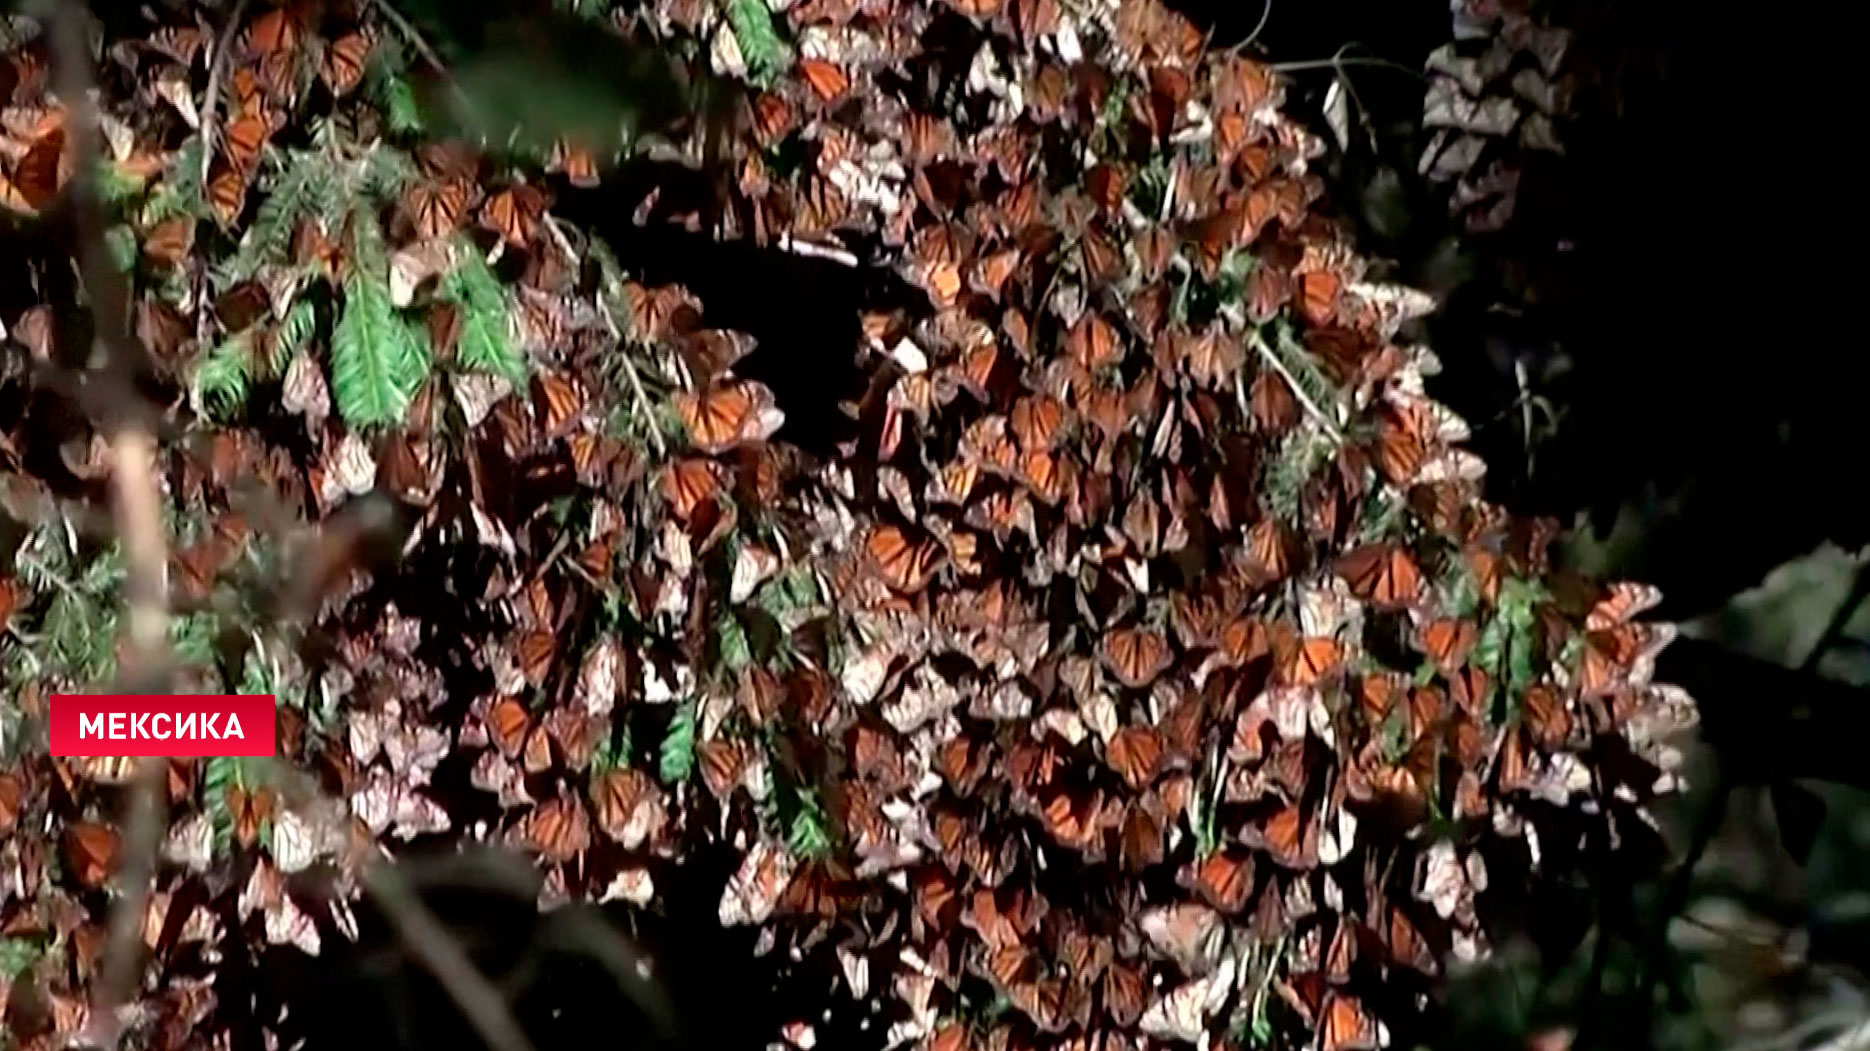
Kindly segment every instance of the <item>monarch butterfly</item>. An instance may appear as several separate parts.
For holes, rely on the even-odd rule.
[[[354,89],[363,76],[373,41],[363,32],[354,32],[327,43],[319,67],[319,74],[334,96],[342,97]]]
[[[1173,655],[1166,640],[1160,632],[1141,627],[1131,627],[1111,631],[1105,635],[1100,646],[1100,657],[1104,664],[1126,687],[1139,688],[1147,686],[1173,663]]]
[[[559,437],[571,429],[585,411],[586,397],[583,385],[576,377],[565,373],[540,371],[533,379],[534,408],[542,423],[545,436],[549,439]]]
[[[535,686],[542,685],[552,668],[557,656],[557,637],[553,632],[545,630],[534,630],[521,633],[516,646],[516,655],[520,669],[527,681]]]
[[[569,862],[583,853],[591,846],[589,820],[582,805],[573,796],[562,794],[538,805],[524,823],[524,840],[526,844],[550,860],[561,863]]]
[[[1004,417],[989,416],[970,423],[960,442],[960,452],[964,462],[971,463],[990,473],[1004,477],[1012,475],[1017,467],[1019,458],[1015,446],[1006,436],[1006,421]]]
[[[1455,671],[1450,678],[1452,695],[1457,704],[1472,716],[1479,718],[1486,703],[1491,696],[1493,687],[1492,679],[1483,668],[1467,664]]]
[[[1024,253],[1017,249],[1009,249],[1002,251],[979,256],[969,271],[968,284],[971,289],[987,296],[996,302],[1000,300],[1002,289],[1006,282],[1019,268]]]
[[[222,547],[211,538],[207,538],[177,552],[173,559],[181,571],[178,575],[183,591],[192,601],[205,601],[212,592],[215,581],[223,560]]]
[[[685,393],[676,399],[677,410],[693,444],[704,452],[721,453],[743,444],[764,441],[776,431],[783,422],[785,414],[775,406],[770,389],[755,381],[737,381],[716,387],[702,394]]]
[[[685,523],[693,520],[704,504],[712,506],[717,496],[722,493],[725,473],[717,463],[707,459],[692,458],[674,461],[664,472],[662,484],[664,495],[677,519]]]
[[[1423,625],[1419,632],[1419,640],[1422,650],[1444,674],[1451,674],[1464,664],[1479,638],[1479,630],[1474,622],[1455,618],[1437,618]]]
[[[932,473],[925,490],[924,499],[930,504],[945,504],[959,507],[967,504],[980,476],[979,465],[963,461],[955,461]]]
[[[1606,586],[1604,595],[1592,607],[1586,617],[1585,626],[1588,631],[1605,630],[1630,621],[1636,616],[1653,608],[1661,602],[1662,595],[1659,589],[1649,585],[1631,582],[1618,582]]]
[[[947,556],[941,545],[927,538],[913,543],[901,528],[885,524],[873,530],[866,542],[866,550],[872,568],[885,583],[898,592],[912,594],[922,591],[945,562]]]
[[[1003,544],[1016,532],[1025,532],[1030,538],[1036,534],[1037,528],[1031,499],[1022,491],[1000,490],[969,507],[965,519],[967,525],[990,532]]]
[[[194,218],[187,216],[179,216],[162,221],[150,229],[143,240],[142,251],[145,257],[159,267],[170,270],[186,258],[193,245],[195,226]]]
[[[528,774],[539,774],[549,769],[552,762],[549,735],[543,727],[535,726],[527,735],[521,754],[521,767]]]
[[[752,124],[757,140],[761,146],[771,146],[784,138],[796,124],[796,116],[790,104],[780,95],[764,92],[752,102]]]
[[[1497,776],[1499,789],[1503,792],[1525,791],[1533,786],[1532,768],[1522,744],[1522,735],[1519,728],[1508,728],[1503,735],[1500,745],[1497,762]]]
[[[517,755],[524,744],[528,732],[531,727],[531,717],[525,706],[514,697],[502,697],[491,706],[484,721],[493,742],[502,754],[510,758]]]
[[[725,888],[718,910],[718,920],[724,927],[762,923],[772,915],[781,897],[791,882],[797,867],[796,858],[782,846],[761,838],[751,846]]]
[[[410,218],[418,237],[425,241],[444,237],[459,227],[471,202],[472,184],[464,181],[450,180],[446,181],[424,181],[413,186],[405,193],[402,203],[404,211]]]
[[[1285,579],[1292,572],[1296,546],[1285,525],[1278,519],[1269,515],[1259,519],[1248,531],[1245,566],[1251,586],[1256,589]]]
[[[1024,396],[1016,403],[1010,418],[1011,427],[1020,446],[1026,450],[1049,450],[1058,444],[1066,418],[1066,409],[1060,401],[1046,394]]]
[[[670,334],[678,319],[685,314],[698,321],[699,317],[696,302],[682,286],[670,285],[648,288],[634,282],[627,282],[624,287],[630,307],[631,336],[640,342],[654,344]]]
[[[227,803],[233,817],[235,837],[244,847],[252,848],[258,840],[261,824],[272,817],[275,799],[271,788],[257,787],[250,792],[237,783],[227,786]]]
[[[916,236],[911,254],[914,265],[912,276],[918,285],[924,289],[939,308],[953,304],[962,287],[960,264],[968,253],[960,237],[947,225],[934,225],[926,228]]]
[[[1386,940],[1390,958],[1395,962],[1430,976],[1435,975],[1439,969],[1435,954],[1421,934],[1402,909],[1393,905],[1388,908],[1389,917]]]
[[[1399,608],[1415,603],[1422,589],[1421,569],[1405,547],[1398,544],[1371,544],[1357,548],[1336,560],[1333,571],[1350,586],[1353,593],[1381,608]]]
[[[0,206],[27,215],[35,215],[55,198],[63,184],[62,172],[65,137],[61,129],[54,128],[35,140],[19,158],[9,171],[0,168]]]
[[[1120,730],[1108,740],[1105,750],[1105,761],[1134,789],[1140,791],[1152,783],[1163,766],[1164,750],[1161,736],[1155,729],[1145,726],[1129,726]]]
[[[250,23],[245,35],[246,52],[250,58],[291,51],[296,48],[300,33],[300,26],[295,12],[287,7],[277,7],[258,16]]]
[[[1286,684],[1301,686],[1313,685],[1323,680],[1341,668],[1344,657],[1342,645],[1330,637],[1307,637],[1290,642],[1279,664],[1280,677]]]
[[[957,796],[964,798],[970,796],[991,767],[994,755],[992,747],[965,734],[958,734],[942,746],[936,753],[934,766]]]
[[[481,225],[499,234],[508,245],[517,248],[526,247],[534,238],[545,211],[547,202],[544,193],[531,185],[522,183],[510,186],[489,198],[481,212]]]
[[[588,147],[562,139],[556,142],[546,171],[564,174],[571,185],[580,188],[590,188],[599,185],[601,179],[597,157]]]
[[[1527,688],[1521,700],[1520,712],[1523,723],[1532,734],[1535,741],[1548,751],[1558,749],[1570,735],[1571,720],[1562,696],[1549,685],[1536,684]]]
[[[628,850],[636,850],[659,833],[666,821],[666,806],[661,792],[647,773],[624,766],[593,777],[589,790],[600,830]]]
[[[1326,270],[1313,270],[1300,275],[1298,282],[1298,301],[1301,314],[1313,326],[1324,326],[1330,324],[1336,317],[1343,281],[1333,272]]]
[[[68,869],[84,887],[96,889],[104,884],[115,865],[120,845],[119,835],[111,826],[80,820],[69,825],[65,834],[64,852]]]
[[[1147,986],[1145,973],[1140,967],[1122,962],[1112,962],[1103,971],[1100,980],[1103,1011],[1116,1026],[1127,1029],[1135,1025],[1146,1007]]]
[[[1579,673],[1579,686],[1587,695],[1605,694],[1624,684],[1644,679],[1651,670],[1655,655],[1675,638],[1676,630],[1672,624],[1657,625],[1624,623],[1605,629],[1586,632]]]
[[[1242,835],[1249,843],[1267,851],[1274,862],[1284,868],[1304,870],[1316,867],[1319,829],[1317,819],[1305,820],[1300,803],[1295,802],[1286,806],[1257,826],[1247,826]]]
[[[1067,333],[1066,350],[1071,359],[1086,371],[1094,374],[1119,362],[1123,352],[1115,327],[1099,315],[1087,313]]]
[[[796,68],[808,87],[821,102],[830,102],[844,94],[851,86],[849,75],[840,67],[823,59],[805,58],[798,61]]]
[[[233,226],[244,208],[248,183],[247,177],[231,167],[220,165],[210,176],[206,189],[208,201],[217,220],[224,229]]]
[[[1058,844],[1083,853],[1093,849],[1105,831],[1109,800],[1103,791],[1078,792],[1064,790],[1053,793],[1039,813],[1040,822],[1047,834]]]
[[[156,29],[145,40],[146,47],[186,67],[193,66],[195,57],[201,53],[206,37],[202,30],[195,26],[164,26]]]
[[[558,746],[566,767],[573,771],[582,770],[589,764],[598,742],[598,731],[609,728],[607,723],[602,723],[582,707],[568,706],[553,709],[542,720],[543,727]]]
[[[1388,1034],[1385,1028],[1364,1009],[1356,998],[1335,992],[1327,998],[1320,1027],[1321,1051],[1378,1051],[1388,1045]]]
[[[1231,848],[1224,848],[1183,869],[1181,881],[1216,910],[1228,915],[1238,914],[1244,907],[1254,887],[1254,867],[1250,853]]]
[[[1019,458],[1018,477],[1037,498],[1047,505],[1057,505],[1072,488],[1076,473],[1068,453],[1063,450],[1033,449]]]

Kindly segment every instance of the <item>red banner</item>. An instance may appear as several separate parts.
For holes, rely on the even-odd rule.
[[[54,694],[50,703],[50,751],[55,756],[165,756],[169,757],[270,756],[276,755],[276,713],[273,695],[90,695]]]

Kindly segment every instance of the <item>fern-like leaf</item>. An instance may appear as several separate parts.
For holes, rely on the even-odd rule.
[[[468,246],[462,254],[465,260],[444,278],[440,291],[441,297],[457,305],[461,313],[461,326],[457,353],[459,362],[466,367],[502,376],[518,385],[526,379],[527,362],[510,338],[507,302],[499,281],[480,254]]]
[[[250,379],[250,360],[249,337],[243,333],[220,344],[203,360],[196,372],[193,391],[197,411],[215,418],[225,419],[235,414],[247,401]]]
[[[359,269],[346,284],[344,308],[332,336],[332,389],[339,411],[350,425],[362,427],[389,425],[399,422],[428,370],[427,354],[409,325],[393,311],[385,283]]]
[[[681,702],[659,747],[659,772],[663,781],[674,784],[686,781],[694,769],[697,731],[697,706],[693,700]]]
[[[788,50],[775,29],[769,8],[765,0],[727,0],[727,15],[735,38],[753,81],[760,86],[769,86],[791,63]]]
[[[318,150],[295,150],[288,153],[282,170],[259,205],[252,223],[242,238],[238,249],[222,273],[224,286],[251,279],[263,264],[284,261],[300,219],[314,213],[330,179],[330,159]]]

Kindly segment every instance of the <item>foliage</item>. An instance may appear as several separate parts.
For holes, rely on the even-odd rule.
[[[332,389],[337,407],[348,422],[359,427],[399,423],[416,390],[426,376],[430,360],[422,332],[396,314],[385,286],[371,273],[361,273],[346,285],[344,307],[332,334]]]

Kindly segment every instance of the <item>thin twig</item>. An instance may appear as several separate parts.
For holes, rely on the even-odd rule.
[[[1234,55],[1239,55],[1255,43],[1268,23],[1273,6],[1273,0],[1264,0],[1262,12],[1259,19],[1254,28],[1245,39],[1228,48]]]
[[[433,976],[489,1048],[495,1051],[533,1051],[531,1043],[511,1013],[505,996],[476,966],[457,940],[451,935],[393,865],[373,846],[353,841],[344,856],[342,869],[359,873],[363,891],[380,910],[425,969]],[[333,803],[313,777],[285,762],[273,761],[270,766],[282,796],[296,808],[309,813]],[[343,802],[335,806],[348,812]]]
[[[1302,406],[1313,416],[1333,439],[1341,442],[1344,436],[1335,422],[1307,394],[1276,353],[1265,342],[1256,330],[1251,337],[1251,342],[1258,353],[1279,373]]]
[[[450,74],[447,67],[438,54],[417,29],[387,0],[377,0],[374,5],[405,39],[432,68],[444,75]]]
[[[429,44],[417,28],[387,0],[376,0],[374,5],[427,64],[443,78],[456,98],[463,108],[463,116],[471,115],[475,107],[435,49]]]
[[[131,686],[161,677],[160,667],[165,664],[169,626],[167,573],[167,549],[154,437],[134,421],[123,426],[111,440],[112,458],[111,478],[120,537],[126,564],[127,649],[124,655],[124,676]]]
[[[1525,478],[1530,479],[1534,473],[1536,453],[1533,436],[1533,409],[1528,374],[1524,355],[1519,355],[1514,358],[1514,373],[1520,396],[1521,419],[1526,457]]]
[[[95,336],[106,353],[95,384],[81,388],[92,421],[111,438],[113,507],[126,564],[126,625],[119,670],[123,693],[161,693],[169,687],[167,584],[167,546],[152,411],[137,394],[135,378],[147,369],[146,351],[129,335],[130,290],[108,255],[105,214],[95,183],[99,120],[93,95],[89,12],[86,4],[42,3],[50,27],[58,96],[68,109],[67,127],[75,155],[72,195],[83,285],[93,317]],[[144,965],[142,931],[164,827],[165,762],[146,758],[139,766],[130,811],[125,823],[123,858],[117,878],[124,895],[113,905],[104,952],[104,972],[94,989],[86,1037],[102,1046],[115,1047],[121,1035],[118,1013],[138,989]]]
[[[392,866],[378,861],[365,869],[364,888],[423,965],[441,985],[493,1051],[532,1051],[530,1042],[515,1021],[500,992],[473,963],[456,939],[452,937],[409,887],[399,872]]]
[[[1419,79],[1426,79],[1422,73],[1407,66],[1391,60],[1374,57],[1358,58],[1337,58],[1333,58],[1272,63],[1271,68],[1278,72],[1287,73],[1328,68],[1341,71],[1345,66],[1371,66],[1398,70]]]
[[[199,129],[202,146],[200,174],[203,185],[207,183],[213,156],[221,79],[227,64],[227,55],[250,0],[236,0],[235,5],[215,44],[211,58],[205,99],[201,111]]]

